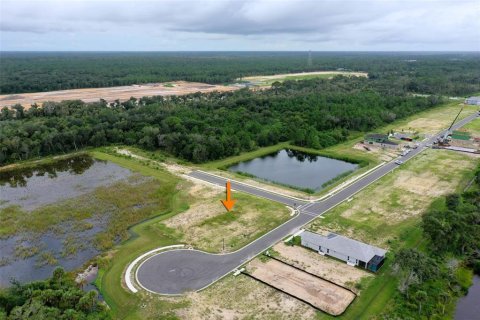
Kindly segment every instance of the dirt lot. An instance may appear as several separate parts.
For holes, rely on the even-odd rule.
[[[370,273],[362,270],[358,268],[352,267],[343,262],[324,256],[312,251],[299,246],[288,246],[281,242],[273,246],[273,249],[280,254],[280,259],[302,269],[314,274],[321,276],[326,279],[346,287],[356,292],[355,284],[360,282],[361,278],[374,276]]]
[[[198,320],[208,319],[219,320],[259,319],[272,320],[292,320],[315,319],[316,311],[310,306],[294,298],[284,294],[281,294],[276,290],[246,276],[240,275],[236,277],[229,276],[211,286],[202,292],[189,294],[185,298],[188,302],[188,306],[175,311],[176,316],[181,319]],[[158,308],[158,305],[151,303],[148,308]],[[165,297],[158,297],[164,301]]]
[[[271,259],[264,263],[257,259],[248,264],[247,269],[253,276],[271,285],[303,300],[332,315],[338,315],[342,313],[354,299],[355,295],[351,292],[345,289],[326,281],[301,271],[275,260]]]
[[[177,81],[178,82],[160,83],[100,88],[94,88],[78,89],[54,91],[46,92],[0,95],[0,107],[9,106],[16,104],[20,104],[27,108],[34,103],[41,104],[42,102],[49,101],[59,102],[65,100],[82,100],[85,102],[94,102],[103,99],[108,102],[112,102],[116,100],[125,101],[131,97],[140,98],[146,96],[156,96],[183,95],[197,92],[228,91],[236,90],[239,88],[219,85],[213,85],[193,82]]]
[[[383,148],[371,145],[366,146],[367,148],[368,146],[369,152],[365,149],[365,145],[361,142],[356,144],[353,147],[354,149],[359,150],[363,152],[376,154],[381,161],[386,161],[386,162],[390,161],[398,156],[401,152],[400,150],[391,149],[387,148]]]

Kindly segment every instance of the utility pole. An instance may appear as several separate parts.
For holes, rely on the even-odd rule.
[[[223,243],[222,248],[223,246],[222,252],[225,252],[225,240],[226,239],[222,238],[222,245]]]

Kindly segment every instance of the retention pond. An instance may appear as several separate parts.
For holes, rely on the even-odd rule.
[[[300,189],[318,191],[322,189],[330,182],[350,173],[358,168],[358,164],[348,162],[293,150],[289,149],[284,149],[277,152],[261,157],[252,160],[241,162],[230,167],[230,171],[242,173],[254,176],[272,182]]]
[[[81,155],[29,168],[14,169],[0,172],[0,287],[9,286],[12,279],[22,282],[44,279],[50,276],[54,268],[59,265],[68,270],[76,269],[100,252],[92,244],[97,234],[105,229],[108,222],[108,215],[96,213],[96,207],[88,212],[75,212],[78,204],[92,201],[91,191],[126,180],[133,175],[130,171],[110,162],[96,160],[87,155]],[[77,216],[70,219],[64,218],[74,211]],[[79,214],[85,215],[80,220]]]

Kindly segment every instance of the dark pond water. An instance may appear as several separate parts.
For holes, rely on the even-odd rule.
[[[459,299],[456,308],[454,320],[467,320],[480,319],[480,276],[475,275],[473,281],[473,285],[470,287],[467,295]]]
[[[26,169],[9,171],[0,173],[0,209],[14,205],[19,206],[28,213],[33,210],[42,206],[88,194],[98,187],[111,184],[130,177],[132,173],[128,170],[109,162],[95,160],[88,156],[80,156]],[[66,224],[61,226],[62,232],[49,232],[42,234],[23,233],[6,238],[0,238],[0,287],[8,286],[12,278],[24,282],[43,279],[49,277],[56,266],[61,265],[67,270],[74,270],[99,253],[94,247],[92,242],[96,234],[103,230],[108,222],[108,216],[103,216],[85,220],[94,227],[80,231],[76,230],[73,225]],[[65,254],[65,245],[68,241],[80,244],[74,254]],[[47,263],[48,257],[56,259],[56,263]],[[20,250],[28,253],[24,255],[15,254]]]
[[[266,180],[305,189],[318,190],[322,189],[323,185],[327,182],[342,174],[358,169],[358,165],[340,160],[314,155],[288,149],[284,149],[275,153],[254,159],[249,161],[241,162],[229,168],[230,171],[247,173]]]

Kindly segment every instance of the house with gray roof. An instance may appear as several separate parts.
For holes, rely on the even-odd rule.
[[[374,272],[377,272],[384,262],[386,251],[380,248],[366,244],[362,242],[345,237],[334,233],[330,233],[326,236],[308,231],[305,231],[300,234],[302,247],[304,246],[319,252],[321,254],[331,256],[344,261],[349,265],[356,266],[367,269]]]
[[[464,103],[468,105],[480,105],[480,96],[474,96],[467,98]]]
[[[371,133],[372,134],[367,134],[364,139],[364,144],[369,145],[375,145],[384,148],[390,148],[395,149],[399,147],[399,144],[393,141],[389,140],[389,136],[385,134]]]

